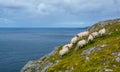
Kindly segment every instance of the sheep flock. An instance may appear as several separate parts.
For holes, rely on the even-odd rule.
[[[59,55],[62,56],[67,53],[68,53],[68,52],[72,47],[72,46],[76,44],[76,46],[75,50],[79,50],[77,49],[81,48],[89,43],[91,43],[94,39],[94,38],[102,36],[106,33],[106,30],[107,29],[103,28],[98,31],[91,32],[87,31],[81,32],[76,35],[76,36],[72,38],[68,44],[64,45],[60,51],[59,50]]]

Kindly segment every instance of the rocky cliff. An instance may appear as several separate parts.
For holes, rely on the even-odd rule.
[[[77,45],[73,45],[69,52],[66,54],[62,56],[61,56],[58,54],[60,49],[62,48],[62,46],[56,47],[54,51],[38,60],[34,61],[29,61],[21,70],[21,72],[119,72],[120,70],[120,19],[114,19],[112,20],[108,20],[99,22],[88,28],[87,30],[91,32],[98,31],[99,29],[106,28],[106,34],[104,36],[95,38],[92,42],[86,45],[75,52],[74,51],[74,50],[76,46]]]

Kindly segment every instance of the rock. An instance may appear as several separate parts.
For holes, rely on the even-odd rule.
[[[54,64],[50,62],[50,63],[47,64],[41,71],[41,72],[45,72],[49,67],[53,65]]]
[[[105,67],[104,71],[107,72],[113,72],[113,70],[111,69],[106,69]]]
[[[75,69],[74,68],[72,65],[71,70],[71,71]]]
[[[22,69],[20,72],[30,72],[34,70],[34,68],[35,68],[39,65],[35,63],[37,62],[35,61],[29,61]]]
[[[61,61],[59,60],[54,61],[57,63]]]
[[[92,48],[88,48],[88,49],[83,51],[81,54],[81,56],[88,55],[92,53],[100,50],[104,47],[108,45],[104,44],[102,45],[100,45]]]
[[[118,62],[120,62],[120,57],[117,57],[116,60]]]
[[[104,44],[102,45],[100,46],[103,47],[107,46],[108,45]]]
[[[46,55],[39,60],[34,61],[30,61],[22,68],[20,72],[44,72],[51,66],[59,62],[59,60],[56,60],[54,63],[49,61],[50,56],[51,56],[57,53],[58,49],[57,47],[55,50],[50,53],[51,54]]]
[[[110,55],[117,56],[118,52],[114,52]]]
[[[89,61],[90,59],[91,58],[87,56],[86,59],[86,61]]]
[[[112,25],[117,22],[120,23],[120,18],[118,19],[111,20],[101,21],[97,23],[91,27],[90,26],[87,30],[91,32],[95,31],[94,30],[98,31],[100,27],[101,28],[102,28],[109,24],[110,25]]]
[[[113,67],[118,67],[115,65],[113,65]]]
[[[114,52],[110,55],[113,55],[118,63],[119,61],[120,63],[120,52]]]
[[[113,55],[115,58],[118,57],[118,52],[114,52],[110,55]]]
[[[71,72],[68,70],[64,71],[67,72]]]
[[[120,56],[120,52],[119,51],[118,56]]]

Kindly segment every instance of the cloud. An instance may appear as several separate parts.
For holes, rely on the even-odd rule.
[[[47,15],[52,13],[56,11],[57,10],[54,6],[45,4],[44,3],[40,3],[38,6],[38,13],[41,14],[45,15],[44,14],[46,15],[47,13]]]
[[[13,9],[12,8],[14,9],[15,7],[15,9],[20,8],[30,7],[29,6],[31,5],[28,3],[21,2],[18,0],[19,1],[14,0],[8,1],[10,0],[1,0],[0,3],[0,7],[9,8]]]
[[[15,21],[5,18],[0,18],[0,24],[6,24],[13,23]]]
[[[0,0],[0,16],[1,18],[5,18],[11,20],[11,19],[16,21],[15,23],[19,24],[18,25],[18,26],[22,26],[23,23],[26,27],[28,24],[32,26],[43,26],[43,24],[47,26],[61,26],[59,25],[67,26],[69,23],[72,26],[76,25],[83,26],[81,25],[86,24],[86,26],[96,22],[100,20],[112,18],[120,17],[119,12],[120,14],[120,0],[108,0],[110,1],[104,0]],[[78,23],[80,22],[85,22],[83,23]],[[20,23],[21,25],[19,25]]]
[[[10,0],[12,1],[6,0],[1,0],[0,2],[0,6],[4,6],[4,7],[13,9],[26,8],[26,10],[34,10],[31,12],[38,12],[40,14],[47,14],[58,13],[56,12],[61,13],[59,12],[63,13],[61,12],[65,13],[63,12],[74,14],[72,13],[77,14],[79,14],[77,13],[82,14],[96,12],[101,13],[105,13],[106,11],[106,13],[110,11],[114,11],[112,12],[117,11],[113,9],[117,9],[120,8],[116,6],[117,3],[117,6],[120,2],[119,0],[108,0],[110,1],[102,0],[90,0],[92,1],[86,0],[50,0],[52,1],[46,0],[41,0],[37,1],[31,0],[30,1],[24,0]]]

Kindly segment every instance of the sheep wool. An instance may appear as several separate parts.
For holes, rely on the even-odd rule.
[[[106,29],[104,27],[103,29],[99,30],[99,35],[101,36],[106,33]]]
[[[88,36],[89,35],[89,31],[83,31],[85,32],[78,33],[77,36],[81,38],[85,36]]]
[[[92,32],[94,33],[90,33],[92,34],[94,38],[99,36],[99,33],[97,32]]]
[[[93,41],[93,39],[94,39],[92,35],[90,34],[88,37],[88,42]]]
[[[73,45],[72,43],[68,44],[67,44],[69,49],[71,49]]]
[[[69,49],[66,47],[67,48],[63,48],[63,49],[59,51],[59,55],[61,55],[61,56],[67,53]]]
[[[77,48],[82,47],[87,44],[87,41],[86,40],[82,40],[78,42],[77,47]]]
[[[78,36],[77,38],[76,36],[72,38],[70,42],[71,43],[75,44],[77,42],[78,38]]]
[[[68,47],[69,49],[74,45],[71,43],[69,44],[67,44],[62,47],[63,48],[64,48]]]
[[[67,43],[66,45],[65,45],[61,48],[63,49],[67,47],[69,47]]]

